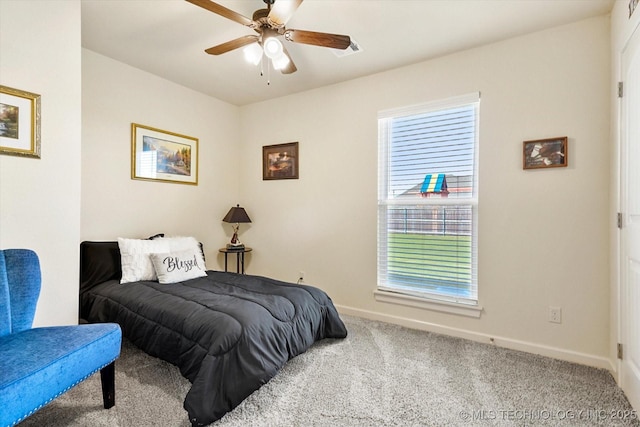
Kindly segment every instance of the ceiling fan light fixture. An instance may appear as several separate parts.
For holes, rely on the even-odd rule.
[[[273,66],[275,70],[281,70],[285,68],[290,62],[290,60],[288,56],[284,54],[279,55],[281,56],[272,59]]]
[[[268,37],[263,43],[264,51],[265,55],[271,59],[275,59],[283,56],[283,46],[281,42],[275,37]]]
[[[246,61],[254,65],[258,65],[262,58],[263,52],[261,46],[257,43],[252,43],[243,49],[244,56]]]
[[[354,51],[357,45],[352,43],[350,36],[345,35],[286,28],[288,21],[304,0],[262,0],[268,7],[254,11],[251,19],[224,6],[212,0],[185,0],[204,9],[254,30],[257,34],[245,35],[206,49],[206,53],[212,55],[219,55],[237,49],[246,47],[244,54],[246,61],[256,65],[261,64],[261,76],[265,68],[274,68],[287,75],[296,72],[297,68],[292,58],[283,45],[282,38],[289,42],[343,50],[351,47]]]

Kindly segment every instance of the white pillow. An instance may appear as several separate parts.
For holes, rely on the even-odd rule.
[[[150,257],[158,277],[158,281],[162,284],[167,284],[179,282],[199,277],[207,276],[205,263],[201,252],[199,248],[191,248],[181,251],[172,251],[169,253],[161,253],[151,254]]]
[[[121,255],[122,273],[121,284],[145,280],[156,280],[157,276],[153,265],[148,255],[152,253],[162,253],[170,251],[169,243],[161,239],[149,240],[118,238],[118,243]]]
[[[162,237],[155,240],[161,240],[166,242],[169,244],[170,252],[181,251],[189,249],[198,249],[200,248],[198,240],[194,237],[182,237]]]

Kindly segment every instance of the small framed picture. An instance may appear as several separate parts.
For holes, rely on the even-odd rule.
[[[263,146],[263,180],[294,179],[299,179],[299,159],[298,142],[292,142],[283,144]]]
[[[196,185],[198,184],[198,139],[191,137],[134,123],[132,123],[132,179]]]
[[[0,154],[37,158],[40,158],[41,152],[40,130],[41,114],[40,95],[0,85]]]
[[[554,138],[526,141],[523,142],[523,169],[551,168],[554,167],[566,167],[568,163],[568,154],[567,137],[558,137]]]

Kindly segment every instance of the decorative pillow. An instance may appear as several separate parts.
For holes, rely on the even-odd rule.
[[[187,237],[178,236],[174,237],[164,237],[153,239],[156,240],[166,241],[169,245],[169,252],[181,251],[189,249],[199,249],[199,244],[198,240],[193,237]]]
[[[122,273],[121,284],[144,280],[156,280],[157,276],[149,255],[153,253],[164,253],[170,251],[169,243],[162,239],[150,240],[132,239],[118,238],[118,244],[121,254]]]
[[[150,257],[158,277],[158,281],[162,284],[169,284],[183,281],[207,275],[205,263],[199,248],[192,248],[181,251],[173,251],[169,253],[161,253],[151,254]]]
[[[202,255],[203,259],[206,263],[206,258],[204,253],[203,244],[194,237],[187,237],[177,236],[175,237],[153,237],[156,239],[160,239],[164,240],[168,242],[170,246],[170,252],[172,252],[195,248],[199,249]],[[164,234],[161,235],[164,236]]]

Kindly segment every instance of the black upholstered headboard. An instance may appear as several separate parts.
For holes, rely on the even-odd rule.
[[[83,241],[80,246],[80,294],[82,294],[98,284],[110,280],[120,280],[122,274],[121,269],[121,255],[117,241],[93,242],[95,241]]]
[[[122,276],[121,259],[121,255],[117,241],[83,241],[80,246],[80,295],[89,290],[93,287],[108,280],[120,280]],[[205,258],[203,244],[199,242],[200,250]],[[164,236],[164,234],[160,234],[149,238],[151,239]]]

